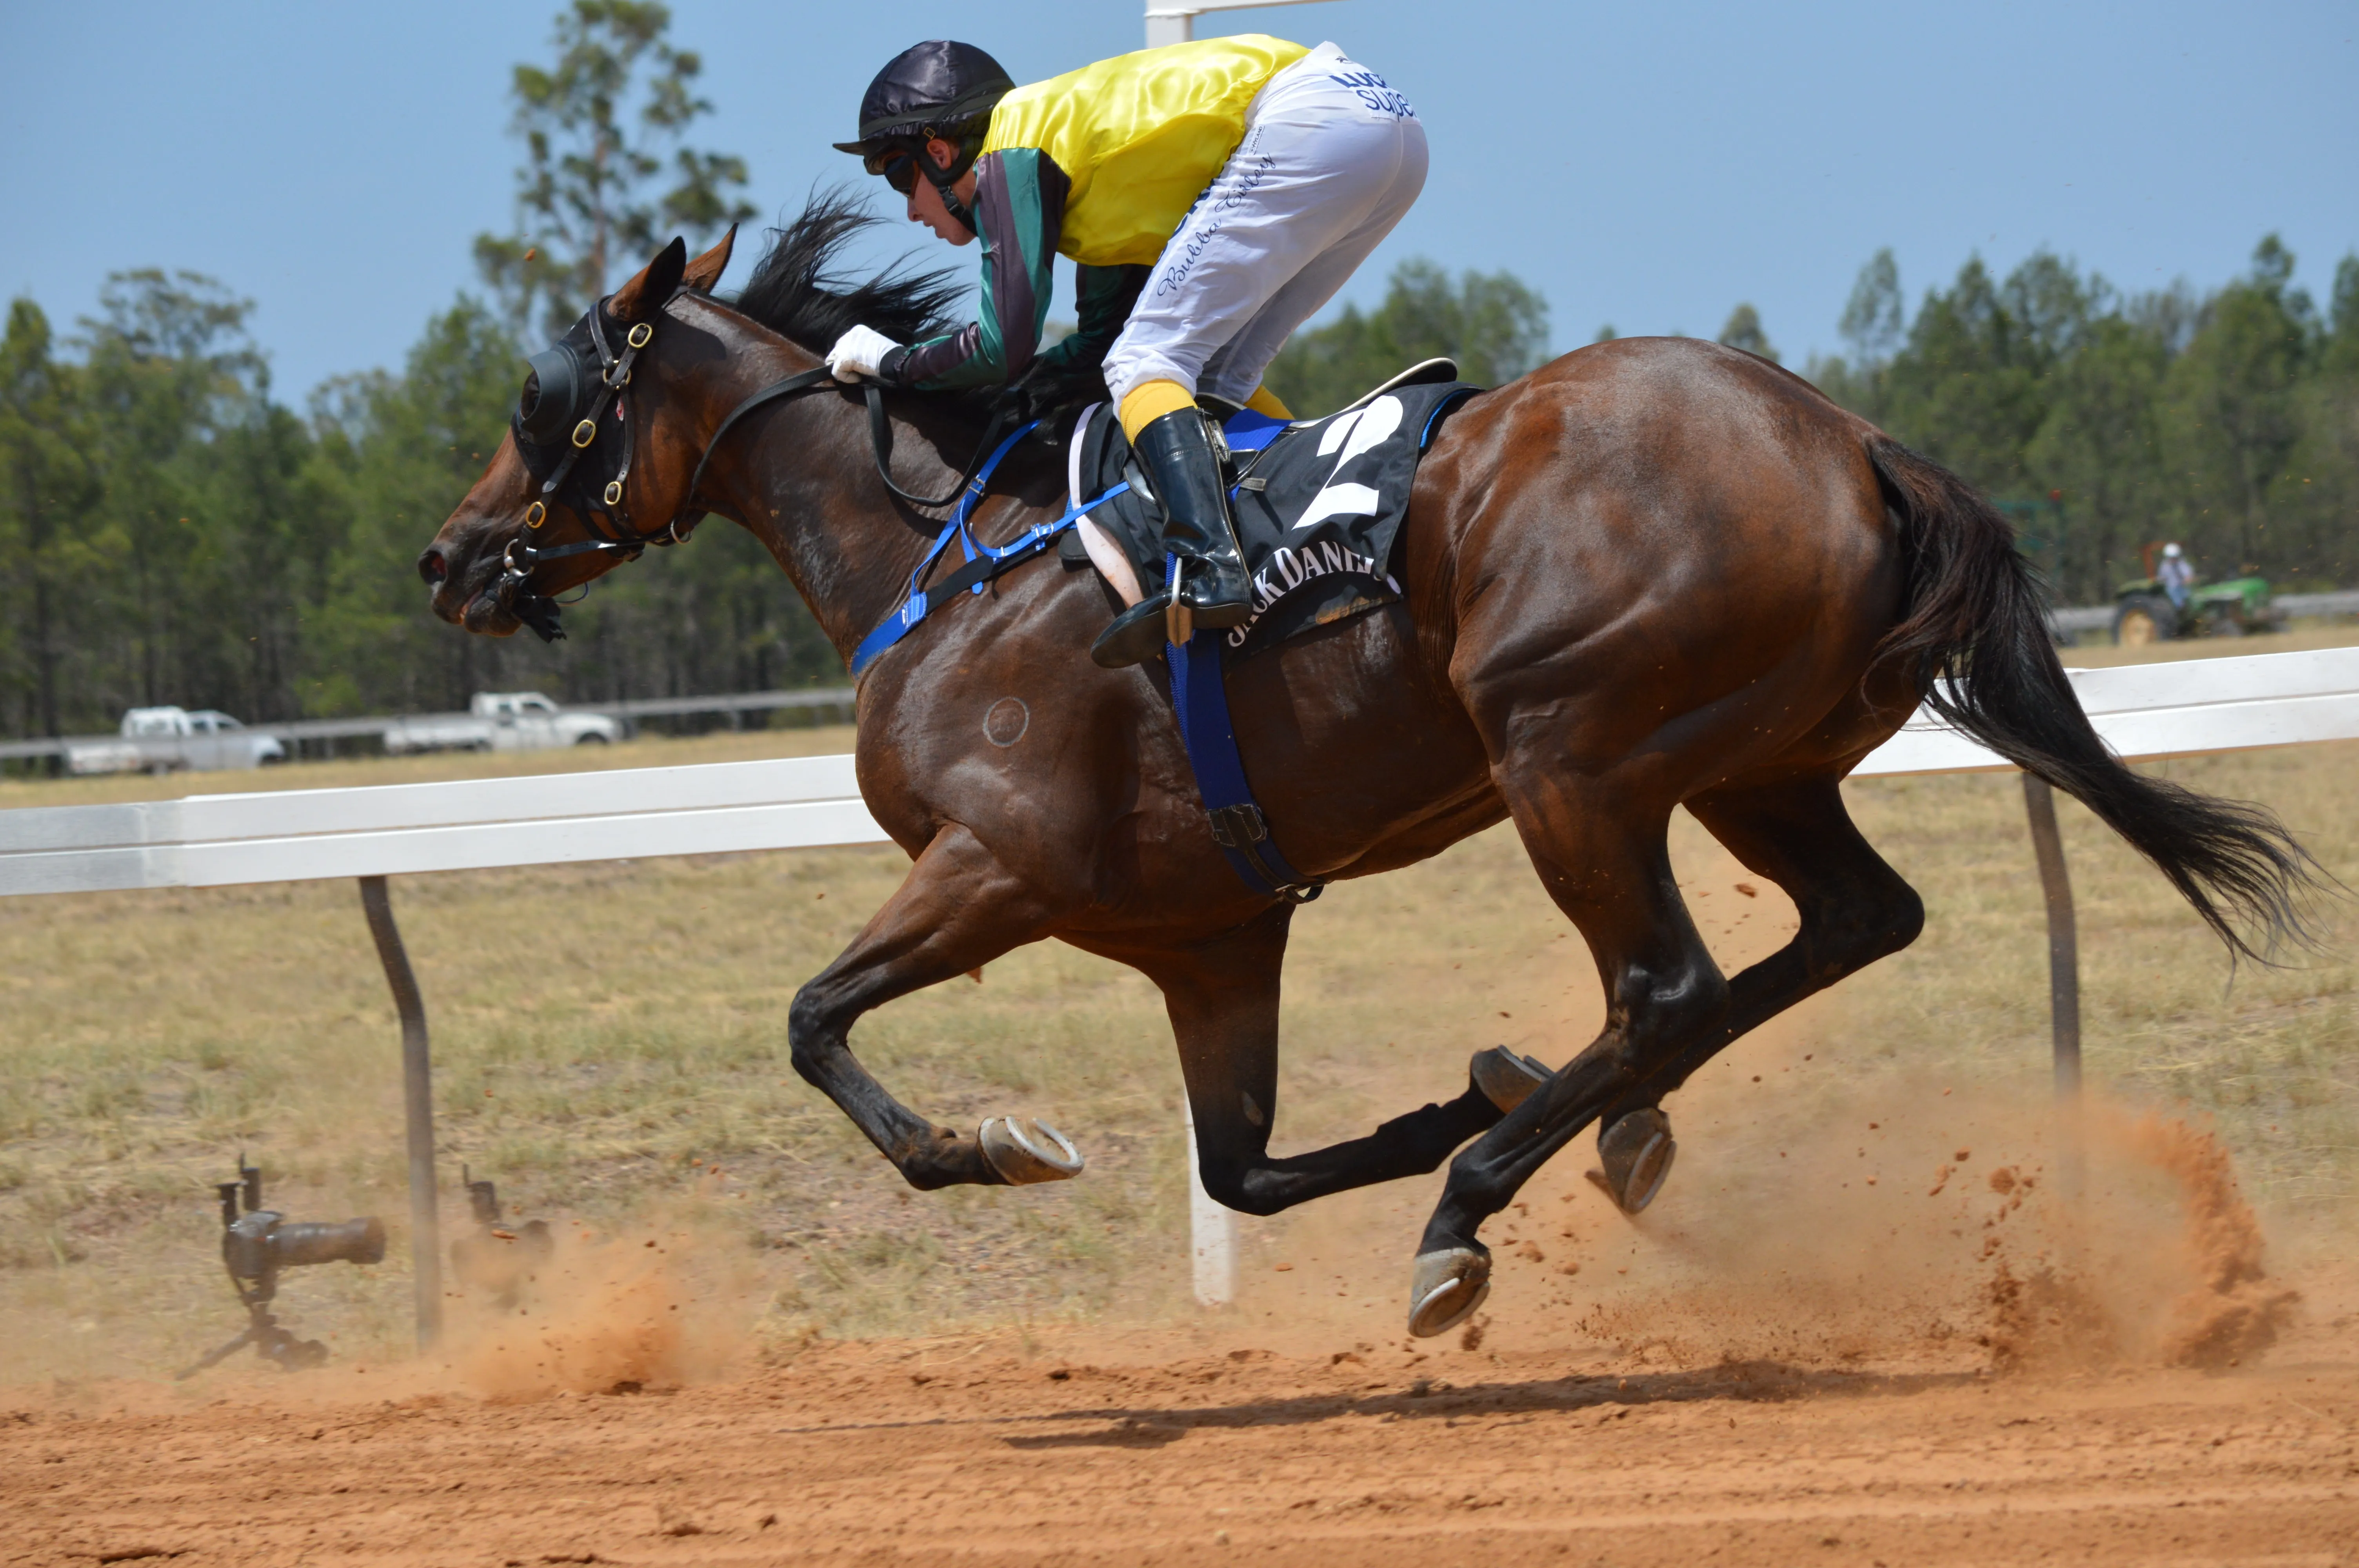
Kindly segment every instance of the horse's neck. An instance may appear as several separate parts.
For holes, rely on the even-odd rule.
[[[938,523],[920,532],[876,478],[864,402],[839,390],[822,389],[788,396],[772,410],[747,416],[751,431],[732,434],[715,458],[703,492],[757,538],[786,571],[837,653],[848,662],[858,643],[897,607]],[[709,432],[743,398],[766,384],[817,363],[808,352],[763,333],[758,350],[733,355],[732,373],[722,378],[705,427]],[[948,490],[956,472],[922,460],[937,449],[899,424],[894,467],[898,482],[921,493]],[[942,451],[974,438],[954,430],[944,438]]]

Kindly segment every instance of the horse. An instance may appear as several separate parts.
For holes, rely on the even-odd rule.
[[[897,1100],[856,1060],[850,1033],[870,1009],[1049,937],[1139,969],[1166,999],[1208,1193],[1249,1215],[1451,1165],[1411,1266],[1410,1331],[1442,1333],[1484,1299],[1491,1264],[1478,1230],[1549,1158],[1593,1123],[1635,1208],[1669,1167],[1664,1099],[1731,1041],[1916,938],[1923,903],[1852,823],[1839,784],[1919,706],[2082,802],[2158,867],[2234,955],[2260,957],[2302,928],[2315,863],[2272,815],[2135,773],[2107,751],[2071,695],[2011,525],[1967,484],[1767,360],[1695,339],[1625,339],[1591,345],[1460,406],[1420,466],[1391,565],[1399,600],[1237,662],[1227,676],[1236,736],[1285,859],[1321,881],[1383,873],[1509,819],[1547,892],[1585,941],[1607,1002],[1601,1033],[1560,1069],[1531,1062],[1517,1092],[1478,1054],[1465,1091],[1312,1152],[1273,1157],[1281,973],[1295,902],[1248,889],[1216,848],[1174,718],[1165,662],[1107,671],[1086,651],[1120,600],[1095,573],[1030,565],[952,599],[865,671],[857,690],[857,780],[867,808],[912,861],[907,879],[834,960],[799,989],[786,1017],[789,1058],[917,1188],[1062,1179],[1082,1162],[1053,1131],[1020,1118],[951,1130]],[[541,490],[549,460],[517,433],[546,388],[528,379],[518,422],[418,561],[439,615],[478,634],[511,635],[559,594],[719,513],[763,543],[842,656],[899,604],[940,522],[872,473],[863,389],[825,381],[824,348],[855,321],[906,340],[930,330],[951,295],[940,276],[893,271],[853,284],[837,274],[840,244],[867,221],[842,197],[821,197],[780,231],[734,303],[716,296],[735,232],[693,261],[678,239],[587,316],[614,412],[575,427],[585,461],[623,438],[617,479]],[[1785,946],[1731,977],[1715,966],[1675,885],[1666,833],[1679,806],[1794,903],[1799,925]],[[958,477],[987,419],[978,398],[892,391],[882,401],[901,480],[929,490]],[[1059,454],[1029,440],[1012,449],[974,514],[978,535],[1001,540],[1061,514],[1068,486]],[[1636,1130],[1646,1169],[1611,1141]]]

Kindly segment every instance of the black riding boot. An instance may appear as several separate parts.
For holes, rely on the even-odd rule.
[[[1180,559],[1180,576],[1176,602],[1159,582],[1149,586],[1147,597],[1115,620],[1093,648],[1093,660],[1110,668],[1142,663],[1160,650],[1173,628],[1168,622],[1219,629],[1239,625],[1251,618],[1251,584],[1243,562],[1210,425],[1201,411],[1186,407],[1160,416],[1145,427],[1133,443],[1134,453],[1165,514],[1163,539],[1167,551]]]

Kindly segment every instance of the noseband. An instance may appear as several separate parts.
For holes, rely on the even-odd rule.
[[[548,520],[548,502],[600,439],[609,408],[621,430],[621,463],[600,494],[604,508],[575,508],[592,538],[555,546],[532,546],[521,532],[506,546],[495,597],[546,643],[562,639],[559,601],[537,591],[529,580],[537,564],[588,554],[618,554],[634,560],[649,546],[666,547],[683,541],[706,514],[693,501],[716,448],[741,417],[769,402],[834,383],[825,364],[781,379],[752,393],[733,408],[705,444],[685,492],[683,505],[661,528],[644,534],[632,525],[625,501],[634,454],[634,437],[625,398],[637,359],[653,341],[655,324],[647,320],[630,326],[618,353],[611,346],[603,324],[609,296],[586,313],[591,340],[601,361],[595,391],[587,402],[563,410],[579,416],[568,434],[569,449],[523,513],[526,530],[538,530]],[[900,488],[888,471],[893,435],[877,381],[863,383],[876,470],[890,493],[914,507],[951,506],[969,486],[998,438],[1017,415],[1012,405],[995,411],[978,447],[951,490],[940,498],[924,498]],[[560,347],[530,358],[547,396],[551,377],[540,374],[543,362],[572,354]],[[552,424],[537,406],[532,416],[518,415],[518,423]],[[930,539],[931,524],[919,519],[911,524]],[[662,315],[682,289],[666,300]],[[568,376],[569,390],[579,384]]]

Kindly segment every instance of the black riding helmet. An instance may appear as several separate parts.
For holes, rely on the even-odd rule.
[[[995,59],[976,46],[948,40],[929,40],[908,49],[886,65],[865,92],[860,110],[859,140],[832,144],[840,151],[862,157],[869,173],[885,175],[895,159],[905,156],[939,189],[951,216],[972,231],[973,220],[950,190],[979,157],[988,114],[1016,84]],[[928,140],[937,136],[955,142],[961,149],[949,169],[939,169],[922,153]]]

